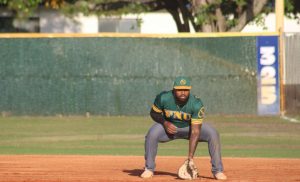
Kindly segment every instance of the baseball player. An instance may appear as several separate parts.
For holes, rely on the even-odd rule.
[[[171,141],[175,139],[185,139],[189,140],[189,147],[187,161],[193,162],[194,155],[198,142],[207,142],[210,156],[211,157],[212,173],[215,179],[219,180],[223,180],[227,179],[226,175],[223,172],[223,166],[221,156],[221,149],[219,135],[217,131],[213,127],[206,123],[203,123],[204,112],[204,108],[201,100],[190,93],[191,88],[191,81],[186,77],[180,76],[175,79],[173,87],[173,90],[161,92],[160,94],[156,96],[154,103],[151,110],[150,115],[156,123],[150,128],[145,138],[145,169],[141,176],[143,178],[150,178],[154,175],[155,165],[155,158],[157,154],[158,143]]]

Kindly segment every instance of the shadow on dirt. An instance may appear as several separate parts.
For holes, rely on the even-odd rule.
[[[129,174],[127,175],[134,176],[140,176],[143,172],[145,170],[141,169],[132,169],[128,170],[124,170],[122,171]],[[177,177],[177,174],[175,173],[166,172],[162,171],[155,171],[155,175],[166,175],[170,176]]]
[[[145,170],[141,169],[131,169],[127,170],[123,170],[124,173],[128,173],[128,175],[133,176],[140,176],[143,172]],[[162,176],[172,176],[176,178],[177,179],[179,179],[177,173],[174,173],[162,171],[155,171],[155,175]],[[208,179],[213,179],[215,178],[204,176],[200,176],[200,180],[201,178]]]

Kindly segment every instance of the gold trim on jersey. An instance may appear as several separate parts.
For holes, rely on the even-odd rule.
[[[158,108],[153,104],[152,108],[155,112],[162,113],[162,112],[163,111]]]
[[[191,123],[192,124],[202,124],[203,120],[204,119],[196,119],[192,118]]]

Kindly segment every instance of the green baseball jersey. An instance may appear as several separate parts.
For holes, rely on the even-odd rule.
[[[172,91],[165,91],[156,96],[152,109],[157,112],[163,114],[165,120],[172,122],[174,125],[180,128],[186,127],[190,125],[191,124],[201,124],[203,120],[204,114],[204,109],[202,101],[198,98],[191,94],[190,95],[187,102],[184,106],[180,107],[181,106],[177,105],[173,94]]]

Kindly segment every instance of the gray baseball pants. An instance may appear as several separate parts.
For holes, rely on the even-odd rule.
[[[171,141],[177,139],[189,139],[190,127],[181,128],[177,128],[177,133],[173,135],[167,134],[162,124],[155,123],[149,130],[145,138],[145,166],[148,170],[155,171],[155,160],[157,153],[158,143],[162,143]],[[219,134],[216,129],[211,126],[207,123],[203,123],[201,129],[200,137],[199,138],[199,142],[207,142],[210,156],[211,157],[212,173],[215,174],[218,172],[223,172],[223,166],[221,156],[221,150],[220,139]]]

